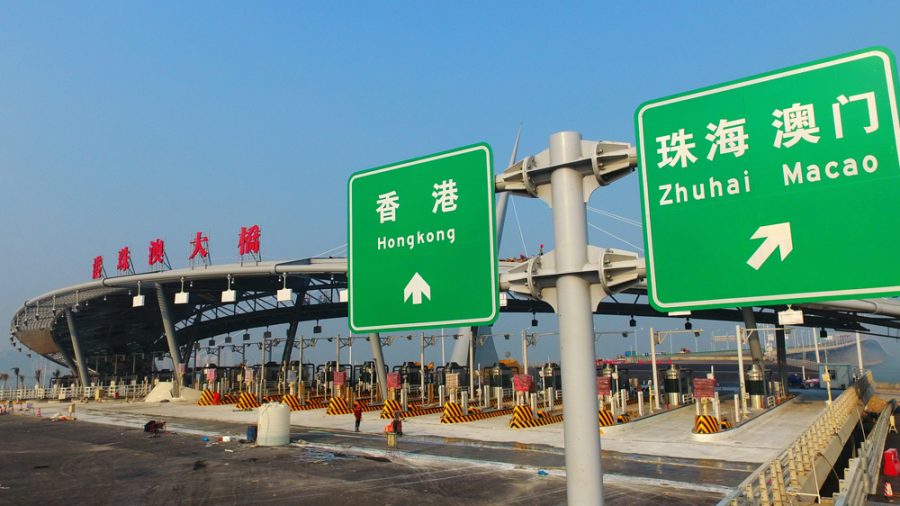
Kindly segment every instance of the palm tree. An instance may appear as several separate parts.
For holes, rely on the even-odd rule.
[[[12,369],[13,375],[16,380],[16,390],[18,390],[19,386],[19,370],[21,370],[17,367],[13,367]]]
[[[36,386],[41,386],[42,372],[42,370],[38,369],[37,368],[34,372],[34,377],[36,382]]]
[[[7,382],[9,378],[9,374],[4,372],[5,373],[0,373],[0,379],[3,383],[3,388],[5,391],[7,384]]]

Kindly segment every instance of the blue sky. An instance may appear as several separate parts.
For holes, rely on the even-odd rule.
[[[237,259],[236,236],[241,226],[261,225],[263,259],[293,259],[314,255],[346,243],[346,181],[354,171],[481,141],[492,144],[497,172],[505,166],[519,123],[523,124],[520,157],[546,149],[548,135],[561,130],[580,130],[585,138],[634,142],[633,112],[647,100],[874,45],[900,51],[897,2],[684,2],[620,2],[616,3],[478,2],[421,3],[177,2],[5,3],[0,23],[0,225],[4,229],[0,317],[10,319],[23,300],[52,289],[88,280],[93,256],[103,255],[111,272],[117,250],[127,244],[142,260],[151,239],[164,238],[174,267],[186,266],[190,237],[199,229],[209,233],[214,263]],[[541,242],[552,248],[551,214],[543,202],[515,199],[521,233],[511,212],[500,256],[534,253]],[[640,220],[637,180],[633,175],[595,193],[590,206]],[[590,223],[633,244],[642,245],[640,229],[593,213]],[[23,356],[0,344],[0,371],[13,366],[29,367]],[[592,244],[630,248],[616,238],[591,228]],[[502,317],[497,330],[517,332],[525,321]],[[621,329],[623,318],[597,319],[598,329]],[[536,356],[558,355],[555,341],[536,350]],[[326,324],[326,333],[348,332],[340,322]],[[542,330],[555,329],[555,318],[541,317]],[[611,352],[626,348],[618,342],[608,345]]]

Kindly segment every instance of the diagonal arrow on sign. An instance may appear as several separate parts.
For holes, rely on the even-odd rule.
[[[430,300],[430,287],[417,271],[404,288],[404,303],[412,297],[412,302],[415,306],[421,304],[423,295]]]
[[[780,248],[780,254],[782,262],[790,253],[793,248],[790,222],[786,222],[759,227],[750,239],[755,239],[766,238],[763,242],[746,262],[754,269],[758,270],[774,252],[776,248]]]

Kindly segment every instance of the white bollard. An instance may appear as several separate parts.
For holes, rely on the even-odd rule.
[[[721,422],[719,396],[718,392],[714,392],[713,406],[714,410],[714,414],[716,418],[717,422]]]
[[[439,402],[440,406],[444,406],[445,404],[445,387],[444,385],[440,385],[438,390],[439,396]]]
[[[535,393],[531,393],[533,394],[529,394],[530,400],[530,409],[531,407],[532,414],[536,419],[537,415],[537,394]]]
[[[495,387],[496,403],[497,408],[498,410],[503,409],[503,391],[502,387]]]
[[[637,394],[638,412],[638,414],[641,418],[644,414],[643,403],[643,391],[638,391]]]
[[[735,418],[734,422],[735,424],[740,423],[741,419],[740,406],[739,398],[739,394],[734,394],[734,414],[735,412],[734,418]]]
[[[555,401],[555,390],[552,386],[548,389],[549,395],[548,394],[549,402],[549,407],[551,411],[554,409]]]
[[[490,407],[491,403],[491,394],[490,387],[488,386],[483,386],[484,395],[483,400],[484,398],[483,406],[486,408]]]
[[[401,389],[401,403],[402,411],[405,412],[408,410],[408,393],[406,389]]]
[[[464,391],[463,391],[461,395],[462,412],[464,416],[468,415],[468,403],[469,401],[468,396],[468,392]]]

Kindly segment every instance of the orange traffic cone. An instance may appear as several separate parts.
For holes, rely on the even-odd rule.
[[[892,489],[891,483],[886,481],[884,484],[884,496],[889,498],[894,496]]]

